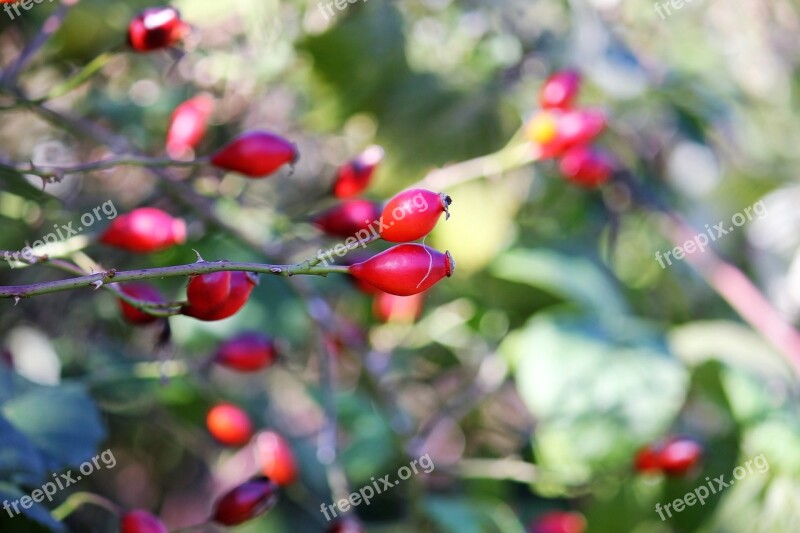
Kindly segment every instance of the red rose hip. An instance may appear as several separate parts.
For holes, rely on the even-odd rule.
[[[586,529],[586,520],[582,514],[574,512],[553,511],[544,514],[533,523],[529,529],[529,533],[583,533]]]
[[[567,180],[581,186],[589,188],[596,187],[608,181],[614,170],[614,162],[608,154],[600,150],[582,146],[569,149],[563,156],[559,164],[560,172]]]
[[[119,288],[122,293],[138,300],[154,303],[164,303],[164,300],[160,292],[154,286],[144,283],[134,283],[123,284]],[[120,299],[119,303],[122,315],[129,323],[143,325],[152,323],[160,319],[139,309]]]
[[[271,132],[259,130],[244,133],[225,145],[211,157],[211,163],[216,167],[239,173],[252,178],[262,178],[273,173],[286,164],[293,165],[299,158],[299,154],[295,145],[289,141]]]
[[[125,513],[122,517],[120,527],[122,533],[169,533],[165,524],[152,514],[144,510],[133,510]]]
[[[581,78],[578,72],[571,70],[563,70],[555,73],[548,78],[543,85],[540,92],[540,104],[543,109],[566,109],[571,107],[578,94],[580,88]]]
[[[223,444],[230,446],[240,446],[245,444],[249,441],[253,434],[253,426],[249,416],[243,410],[236,406],[228,403],[223,403],[215,406],[208,412],[206,419],[206,423],[209,433],[218,441]]]
[[[442,253],[426,246],[418,244],[401,244],[378,254],[365,261],[351,265],[348,270],[356,278],[364,281],[385,292],[399,296],[408,296],[423,292],[445,277],[450,277],[455,269],[455,264],[449,252]]]
[[[278,359],[274,343],[270,337],[258,332],[245,332],[223,342],[219,347],[214,359],[217,364],[241,372],[255,372],[271,365]]]
[[[384,155],[384,150],[379,146],[374,145],[369,147],[352,160],[339,168],[333,187],[334,196],[344,199],[353,197],[364,191],[368,186],[377,168],[380,164]]]
[[[355,199],[340,203],[318,214],[312,218],[313,225],[328,235],[343,238],[354,236],[358,233],[364,235],[364,239],[369,238],[371,225],[381,217],[381,207],[379,203],[360,199]]]
[[[225,276],[216,276],[214,283],[208,281],[208,277],[213,274],[204,274],[197,276],[203,280],[201,282],[194,278],[190,281],[190,286],[187,290],[187,303],[182,309],[182,314],[204,321],[222,320],[231,316],[240,310],[246,303],[254,287],[258,285],[258,277],[250,272],[235,271],[230,273],[228,280],[229,291],[225,292]],[[212,287],[214,292],[205,293],[200,289],[200,285]],[[198,285],[192,287],[193,283]]]
[[[112,246],[133,252],[146,253],[159,251],[184,242],[186,238],[186,225],[182,219],[174,218],[164,211],[154,208],[145,207],[135,209],[129,213],[117,217],[100,237],[100,242]]]
[[[179,11],[171,7],[155,7],[144,10],[131,21],[128,28],[128,43],[136,52],[147,52],[172,46],[179,42],[188,32],[189,26],[181,19]]]
[[[450,197],[444,194],[422,189],[411,189],[400,193],[388,201],[382,212],[380,237],[391,242],[406,242],[420,239],[432,231],[443,212],[449,217],[448,207],[452,202]]]
[[[684,474],[698,464],[702,458],[703,448],[699,443],[693,440],[685,438],[676,438],[668,441],[660,451],[660,459],[661,467],[665,474],[672,476],[679,476]]]
[[[166,149],[169,156],[173,158],[183,157],[190,153],[202,140],[205,135],[209,118],[213,111],[214,103],[213,99],[207,94],[201,94],[184,102],[177,107],[171,116],[167,134]]]
[[[256,441],[257,449],[257,455],[261,463],[261,467],[263,474],[276,483],[281,486],[286,486],[294,482],[297,476],[297,465],[295,457],[291,447],[284,437],[277,433],[271,431],[267,431],[259,434]]]
[[[214,522],[228,526],[239,525],[267,512],[277,503],[279,489],[276,483],[266,478],[257,478],[246,482],[234,488],[221,497],[216,503],[212,518]]]

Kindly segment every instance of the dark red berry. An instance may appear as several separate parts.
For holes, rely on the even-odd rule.
[[[312,223],[327,235],[344,238],[354,236],[358,233],[362,234],[366,233],[365,239],[370,235],[370,226],[379,220],[381,213],[381,207],[379,203],[361,199],[355,199],[342,202],[318,214],[312,218]]]
[[[571,70],[565,70],[554,73],[546,80],[540,91],[540,103],[543,108],[547,109],[551,108],[562,109],[566,109],[571,107],[580,89],[581,78],[578,72]]]
[[[121,519],[121,533],[169,533],[166,525],[153,515],[145,510],[133,510],[124,514]]]
[[[349,268],[350,273],[355,277],[368,283],[385,292],[400,296],[408,296],[423,292],[445,277],[450,277],[455,269],[455,264],[449,252],[443,253],[423,245],[417,244],[401,244],[378,254],[363,262],[353,264]]]
[[[187,288],[187,299],[193,311],[200,314],[209,313],[223,304],[227,299],[230,294],[231,278],[231,271],[217,272],[190,276]]]
[[[189,27],[181,18],[179,11],[171,7],[155,7],[144,10],[130,22],[128,30],[128,42],[135,51],[142,52],[147,52],[172,46],[179,42],[188,33]]]
[[[423,310],[424,300],[424,293],[420,293],[409,296],[398,296],[380,291],[375,297],[373,303],[373,313],[378,320],[382,322],[413,323],[421,316]]]
[[[578,146],[568,150],[563,156],[559,164],[560,171],[567,180],[584,187],[596,187],[608,181],[614,170],[614,163],[611,157],[603,151],[583,146]]]
[[[220,293],[214,294],[215,298],[208,298],[202,293],[198,291],[197,295],[193,297],[188,297],[188,302],[182,309],[183,314],[200,320],[209,321],[221,320],[230,317],[241,309],[247,301],[254,287],[258,285],[258,278],[254,273],[237,271],[230,273],[228,294],[220,302],[216,298]],[[197,277],[210,275],[206,274]]]
[[[452,201],[449,196],[424,189],[411,189],[400,193],[391,199],[384,208],[382,214],[381,238],[391,242],[405,242],[417,240],[427,235],[434,228],[442,213],[449,215],[448,208]]]
[[[257,478],[246,482],[234,488],[221,497],[216,503],[214,512],[212,516],[213,521],[223,525],[232,526],[244,523],[270,510],[277,502],[279,489],[276,483],[266,478]]]
[[[286,164],[294,165],[299,158],[299,154],[295,145],[289,141],[271,132],[257,130],[244,133],[225,145],[211,157],[211,163],[219,168],[240,173],[251,178],[261,178],[273,173]]]
[[[180,158],[191,154],[193,150],[202,140],[206,132],[209,118],[213,111],[214,103],[213,99],[207,94],[201,94],[184,102],[177,107],[171,116],[167,134],[166,149],[169,156],[173,158]]]
[[[135,209],[129,213],[117,217],[100,237],[100,242],[112,246],[133,252],[145,253],[159,251],[184,242],[186,238],[186,226],[184,221],[173,217],[167,213],[158,209],[146,207]]]
[[[217,364],[242,372],[253,372],[268,367],[276,361],[277,355],[273,340],[268,336],[258,332],[245,332],[225,341],[219,346],[214,360]]]
[[[346,518],[331,525],[327,530],[328,533],[365,533],[366,530],[363,527],[357,520]]]
[[[259,434],[256,441],[257,447],[257,455],[260,461],[263,474],[276,483],[281,486],[286,486],[294,482],[297,477],[297,463],[291,447],[287,440],[279,434],[271,431],[267,431]]]
[[[703,450],[702,446],[694,440],[683,438],[676,438],[668,441],[663,447],[660,452],[660,459],[661,467],[665,474],[673,476],[679,476],[684,474],[698,464],[702,456]]]
[[[253,434],[253,425],[249,417],[246,412],[234,405],[226,403],[215,405],[208,413],[206,419],[206,425],[211,435],[218,441],[223,444],[230,446],[240,446],[245,444],[249,441]]]
[[[122,293],[138,300],[155,303],[164,303],[164,300],[160,292],[154,286],[144,283],[138,283],[134,282],[122,285],[119,288]],[[120,299],[119,303],[122,315],[129,322],[135,324],[149,324],[158,320],[158,317],[149,314],[135,307]]]
[[[586,529],[586,521],[582,514],[573,512],[553,511],[544,514],[535,521],[529,529],[529,533],[583,533]]]
[[[661,471],[661,467],[660,454],[658,450],[651,446],[647,446],[637,452],[634,463],[634,468],[639,472],[657,472]]]
[[[383,149],[379,146],[374,145],[369,147],[355,158],[339,168],[333,187],[334,194],[336,197],[344,199],[356,196],[367,188],[377,168],[383,159],[384,153]]]

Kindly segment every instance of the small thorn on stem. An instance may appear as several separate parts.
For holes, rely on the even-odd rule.
[[[200,253],[196,249],[192,249],[195,253],[197,257],[197,261],[195,262],[202,263],[206,262],[202,257]]]
[[[283,271],[283,269],[279,267],[272,267],[271,269],[270,267],[270,272],[274,274],[281,274]]]
[[[14,296],[14,306],[16,307],[20,300],[21,300],[20,296]]]
[[[94,290],[96,290],[100,289],[103,285],[103,281],[102,280],[98,280],[94,282],[91,284],[95,287]]]

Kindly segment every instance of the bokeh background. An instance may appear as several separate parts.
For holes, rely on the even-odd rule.
[[[800,430],[797,377],[792,368],[683,261],[663,270],[653,256],[672,248],[660,216],[636,207],[616,188],[588,192],[563,180],[550,162],[497,172],[447,188],[453,212],[425,242],[455,255],[458,270],[426,295],[424,314],[415,324],[382,324],[373,317],[371,300],[340,275],[310,280],[310,288],[330,303],[341,338],[336,397],[342,463],[353,491],[427,452],[437,466],[356,510],[368,531],[520,532],[548,510],[576,510],[585,515],[589,531],[797,531],[800,526]],[[162,155],[168,117],[177,104],[199,92],[212,93],[219,103],[200,153],[206,155],[246,128],[269,128],[297,142],[302,156],[294,172],[255,182],[206,170],[182,171],[185,184],[208,201],[208,208],[277,258],[298,262],[333,244],[307,223],[309,215],[333,203],[326,194],[336,168],[369,144],[383,145],[387,156],[367,196],[383,201],[437,167],[493,153],[507,145],[537,108],[537,91],[549,72],[571,66],[585,76],[580,102],[606,109],[611,125],[601,140],[655,195],[701,231],[762,200],[769,212],[713,244],[716,252],[746,273],[786,318],[797,325],[800,308],[799,48],[800,8],[791,0],[694,0],[663,19],[649,0],[357,1],[327,20],[316,2],[258,0],[173,2],[195,29],[180,60],[168,54],[134,55],[121,50],[128,21],[149,1],[82,0],[20,79],[26,94],[38,98],[102,54],[109,53],[92,79],[46,105],[114,132],[153,156]],[[121,321],[113,295],[83,290],[0,304],[0,342],[9,361],[0,367],[0,498],[14,497],[109,447],[119,463],[82,481],[74,489],[96,492],[123,506],[149,508],[175,528],[198,522],[207,512],[213,490],[242,472],[229,466],[242,456],[213,442],[203,426],[208,406],[223,399],[243,406],[260,425],[286,434],[299,458],[300,477],[271,512],[240,531],[324,531],[319,505],[332,499],[316,447],[324,422],[317,329],[291,280],[264,277],[244,311],[217,324],[173,317],[170,342],[157,348],[159,331],[135,329]],[[0,249],[15,250],[111,199],[121,214],[143,204],[161,207],[190,222],[187,245],[137,258],[92,243],[100,224],[69,243],[106,267],[142,268],[192,262],[197,250],[205,259],[263,261],[263,256],[212,225],[159,187],[159,179],[144,169],[128,167],[67,178],[42,190],[40,181],[0,176]],[[56,127],[0,90],[0,157],[43,164],[69,164],[108,156],[108,147],[69,128]],[[246,328],[267,332],[280,343],[281,363],[253,377],[202,366],[220,341]],[[701,469],[678,479],[637,475],[631,466],[637,448],[673,433],[701,440],[706,451]],[[116,518],[102,508],[82,507],[59,526],[48,512],[48,505],[13,519],[0,512],[0,531],[116,531]],[[763,453],[770,467],[663,522],[653,508],[664,504]],[[0,64],[8,66],[56,6],[43,2],[13,22],[0,12]],[[44,268],[11,269],[2,262],[2,286],[60,278]],[[184,280],[157,281],[164,293],[181,298]]]

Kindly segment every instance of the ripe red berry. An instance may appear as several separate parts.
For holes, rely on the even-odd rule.
[[[187,286],[187,299],[193,311],[199,314],[209,313],[222,305],[227,299],[230,293],[231,279],[231,271],[222,271],[211,273],[191,276]]]
[[[223,525],[232,526],[244,523],[270,510],[277,503],[279,487],[274,482],[266,478],[257,478],[246,482],[234,488],[221,497],[216,503],[214,512],[212,516],[213,521]]]
[[[263,474],[276,483],[281,486],[286,486],[294,482],[297,476],[297,465],[295,457],[290,445],[285,438],[277,433],[271,431],[267,431],[259,434],[256,441],[257,447],[257,455],[260,461]]]
[[[568,150],[563,156],[559,164],[560,171],[567,180],[584,187],[596,187],[608,181],[614,170],[614,162],[608,154],[600,150],[582,146],[578,146]]]
[[[691,439],[679,437],[675,437],[662,442],[656,443],[645,447],[638,452],[635,459],[634,467],[639,472],[661,472],[668,475],[677,476],[684,474],[698,464],[702,457],[703,449],[699,443]]]
[[[358,521],[353,519],[345,518],[331,525],[327,530],[328,533],[363,533],[366,531]]]
[[[133,510],[124,514],[121,519],[121,533],[169,533],[166,525],[153,515],[145,510]]]
[[[660,453],[660,459],[661,467],[665,474],[674,476],[678,476],[684,474],[698,464],[702,456],[703,450],[702,446],[694,440],[683,438],[676,438],[668,441],[663,447]]]
[[[377,168],[383,159],[384,151],[380,146],[373,145],[369,147],[363,152],[347,163],[339,168],[333,187],[334,195],[339,198],[350,198],[359,194],[367,188]]]
[[[529,529],[530,533],[583,533],[586,528],[586,521],[582,514],[573,512],[553,511],[544,514],[535,521]]]
[[[226,403],[215,405],[208,413],[206,419],[206,425],[211,435],[218,441],[223,444],[230,446],[240,446],[245,444],[249,441],[253,434],[253,425],[249,417],[246,412],[234,405]]]
[[[382,222],[380,234],[383,239],[392,242],[406,242],[419,239],[427,235],[434,228],[442,213],[449,217],[448,208],[452,201],[450,197],[445,194],[422,189],[411,189],[400,193],[391,199],[383,209],[381,222]]]
[[[231,369],[243,372],[253,372],[269,366],[275,362],[277,355],[274,343],[270,337],[258,332],[245,332],[225,341],[219,346],[214,361],[221,365]]]
[[[136,52],[147,52],[172,46],[181,40],[188,33],[189,27],[181,18],[179,11],[171,7],[156,7],[146,9],[139,14],[130,22],[128,30],[128,43]]]
[[[246,303],[254,287],[258,285],[258,277],[252,272],[231,272],[228,281],[229,292],[224,294],[225,276],[217,276],[214,283],[209,283],[207,279],[198,282],[196,278],[204,278],[212,274],[204,274],[191,278],[190,283],[191,292],[187,290],[188,303],[182,308],[182,314],[206,321],[222,320],[231,316],[240,310]],[[200,286],[207,286],[212,288],[207,294],[201,291]],[[191,287],[192,283],[197,283],[197,287]]]
[[[100,237],[100,242],[112,246],[133,252],[145,253],[159,251],[184,242],[186,238],[186,225],[182,219],[174,218],[167,213],[158,209],[146,207],[135,209],[129,213],[117,217]]]
[[[558,130],[557,143],[565,150],[571,147],[588,143],[601,134],[606,125],[605,113],[598,109],[577,109],[564,112],[558,119]]]
[[[426,246],[418,244],[401,244],[378,254],[365,261],[351,265],[348,270],[356,278],[367,282],[385,292],[399,296],[408,296],[423,292],[445,277],[450,277],[455,269],[455,264],[449,252],[442,253]]]
[[[252,178],[261,178],[273,173],[286,164],[294,165],[300,157],[295,145],[282,137],[270,132],[259,130],[255,130],[240,135],[212,155],[211,162],[214,166],[227,170],[237,172]]]
[[[207,94],[200,94],[180,104],[174,111],[171,116],[167,134],[166,145],[167,154],[173,158],[186,157],[201,142],[206,132],[208,120],[213,111],[214,103],[213,99]]]
[[[543,85],[540,92],[540,103],[543,108],[548,109],[552,108],[561,109],[566,109],[571,107],[580,89],[581,78],[578,72],[571,70],[563,70],[555,73],[548,78]]]
[[[409,296],[398,296],[380,291],[375,297],[373,303],[373,313],[378,320],[382,322],[413,323],[421,316],[423,310],[424,300],[424,293],[420,293]]]
[[[370,234],[370,226],[381,217],[381,207],[379,203],[361,199],[356,199],[340,203],[318,214],[312,218],[312,223],[327,235],[344,238],[354,236],[358,233],[362,234],[366,231],[366,239]]]
[[[602,132],[606,124],[605,116],[602,111],[594,109],[581,109],[562,111],[554,109],[538,112],[526,125],[525,132],[527,139],[536,145],[541,157],[548,158],[560,156],[567,150],[572,147],[589,143]]]
[[[123,285],[119,287],[120,291],[129,296],[138,300],[155,303],[163,303],[164,300],[160,292],[154,286],[144,283],[138,283],[134,282]],[[158,317],[149,314],[135,307],[120,299],[119,303],[122,315],[129,322],[135,324],[149,324],[158,320]]]

